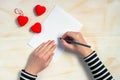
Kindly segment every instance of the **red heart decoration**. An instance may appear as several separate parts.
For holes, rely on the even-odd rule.
[[[36,5],[34,9],[36,13],[36,15],[40,16],[41,15],[44,13],[45,13],[46,9],[46,7],[38,5]]]
[[[21,15],[17,17],[17,20],[20,26],[23,27],[28,21],[28,17],[26,16]]]
[[[38,22],[34,24],[30,29],[32,32],[36,33],[40,33],[42,29],[41,24]]]

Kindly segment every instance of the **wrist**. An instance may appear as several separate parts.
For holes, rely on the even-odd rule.
[[[37,75],[37,72],[31,69],[27,68],[24,69],[25,71],[26,72],[33,75]]]
[[[84,57],[86,57],[92,53],[94,51],[90,48],[84,48],[78,52]]]
[[[25,71],[25,69],[23,69],[22,72],[27,74],[28,77],[29,75],[35,78],[36,77],[38,76],[36,75],[34,75]]]

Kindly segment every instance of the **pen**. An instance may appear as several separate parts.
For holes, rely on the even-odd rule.
[[[70,38],[66,38],[64,39],[67,43],[79,45],[89,48],[91,48],[91,46],[89,45],[78,42],[77,42]],[[60,40],[62,39],[61,37]]]

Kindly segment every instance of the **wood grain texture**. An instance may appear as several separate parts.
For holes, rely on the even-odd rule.
[[[119,59],[120,53],[120,22],[120,0],[35,0],[10,0],[12,1],[6,0],[1,0],[0,3],[0,80],[14,80],[18,79],[19,73],[20,70],[23,69],[29,56],[33,50],[33,49],[28,46],[27,43],[31,38],[33,34],[33,33],[29,32],[29,27],[37,21],[43,22],[49,14],[52,9],[55,5],[59,5],[61,7],[66,11],[79,20],[84,26],[81,31],[88,43],[92,45],[95,50],[97,51],[98,55],[103,62],[113,75],[116,80],[120,80],[120,57]],[[70,52],[66,50],[59,60],[55,63],[51,63],[45,70],[38,74],[38,76],[37,80],[88,80],[92,80],[92,78],[88,76],[90,75],[91,76],[88,69],[86,67],[82,60],[75,55]],[[26,24],[24,28],[19,28],[15,21],[18,15],[15,14],[13,10],[16,8],[19,8],[24,11],[24,15],[27,15],[30,19],[30,21]],[[45,5],[47,8],[47,12],[43,15],[39,17],[36,17],[33,12],[33,7],[38,4]]]

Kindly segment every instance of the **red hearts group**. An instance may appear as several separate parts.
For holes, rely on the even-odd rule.
[[[22,15],[18,16],[17,19],[18,24],[22,27],[26,24],[27,24],[27,23],[29,19],[27,16],[24,16],[23,13],[19,12],[20,11],[19,9],[18,13],[16,12],[14,13],[20,14],[22,14]],[[34,13],[35,12],[37,16],[40,16],[46,12],[46,7],[38,5],[36,5],[34,9]],[[31,26],[30,30],[35,33],[39,33],[43,30],[42,29],[41,23],[37,22],[35,24]]]

